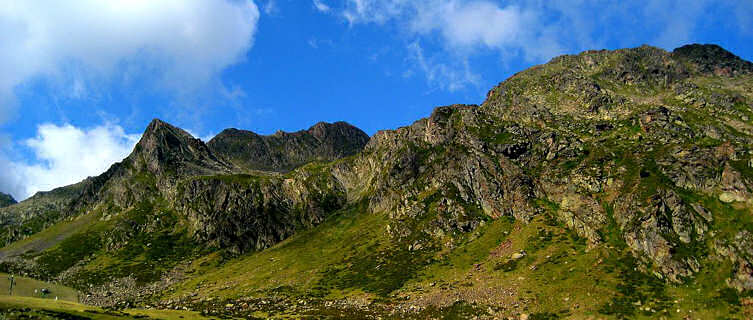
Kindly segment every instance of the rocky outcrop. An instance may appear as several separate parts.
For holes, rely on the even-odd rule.
[[[232,165],[222,161],[200,140],[195,138],[185,131],[164,122],[155,118],[148,126],[131,154],[124,160],[111,166],[106,172],[96,177],[90,178],[90,181],[74,204],[79,211],[89,211],[105,203],[112,204],[120,208],[127,208],[141,201],[153,199],[160,197],[168,198],[174,195],[176,185],[179,180],[188,177],[204,175],[229,174],[235,169]]]
[[[195,237],[211,246],[219,248],[229,248],[238,253],[267,248],[283,240],[298,231],[307,229],[320,223],[329,215],[344,205],[346,200],[345,188],[328,172],[310,166],[301,168],[286,175],[265,175],[261,176],[235,175],[202,177],[183,181],[178,187],[178,195],[175,200],[175,208],[186,215]]]
[[[307,163],[315,161],[330,161],[353,155],[361,151],[369,139],[368,135],[359,129],[345,122],[328,123],[320,122],[306,130],[290,133],[279,131],[273,135],[263,136],[249,131],[234,129],[226,129],[209,141],[208,146],[213,152],[241,169],[285,172]]]
[[[470,128],[483,127],[491,119],[485,118],[477,105],[455,105],[435,109],[430,117],[416,122],[410,126],[391,131],[380,131],[371,139],[362,153],[356,157],[335,165],[335,175],[348,188],[349,198],[367,199],[370,211],[386,213],[397,222],[391,225],[391,234],[399,238],[422,234],[430,238],[440,238],[447,234],[472,231],[487,219],[511,216],[527,221],[536,211],[531,205],[534,194],[533,180],[511,159],[526,151],[526,146],[511,139],[500,144],[485,142],[478,136],[478,132]],[[410,221],[423,221],[417,225]],[[499,129],[501,135],[505,129]]]
[[[185,131],[155,118],[148,126],[141,139],[128,159],[132,161],[137,169],[142,169],[152,173],[158,177],[171,175],[182,176],[206,175],[231,171],[231,166],[223,162],[211,151],[209,147],[200,140],[195,138]]]

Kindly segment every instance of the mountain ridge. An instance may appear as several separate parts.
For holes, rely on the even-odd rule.
[[[337,122],[333,123],[319,122],[308,129],[290,133],[279,131],[271,135],[259,135],[250,131],[234,129],[232,128],[224,130],[206,143],[215,152],[223,155],[238,166],[246,169],[285,172],[311,161],[330,161],[343,157],[353,155],[365,145],[369,138],[363,131],[345,122]],[[254,159],[249,161],[244,159]]]
[[[379,131],[371,138],[343,124],[316,124],[306,131],[262,136],[233,129],[205,143],[159,120],[151,122],[133,154],[101,176],[88,180],[79,214],[100,217],[85,233],[65,239],[48,249],[1,261],[3,270],[23,270],[43,278],[61,281],[91,293],[88,303],[107,306],[158,305],[164,308],[186,307],[214,315],[248,316],[254,312],[427,318],[452,314],[464,318],[473,315],[490,318],[529,315],[547,318],[601,316],[608,318],[657,317],[678,318],[689,315],[676,310],[694,310],[700,317],[747,316],[753,282],[753,218],[750,214],[753,203],[753,84],[751,64],[715,45],[688,45],[669,52],[650,46],[556,57],[548,63],[518,73],[491,89],[482,105],[439,106],[427,117],[399,129]],[[282,144],[321,152],[317,155],[275,162],[267,140],[287,138]],[[261,149],[263,169],[230,158],[253,153]],[[253,147],[226,152],[219,142],[230,137]],[[64,266],[48,263],[70,251],[78,254]],[[71,251],[84,238],[97,245],[82,251]],[[341,137],[349,137],[348,143],[328,143]],[[43,236],[31,236],[29,242],[39,241]]]

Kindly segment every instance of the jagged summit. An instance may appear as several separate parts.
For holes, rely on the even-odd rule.
[[[199,174],[207,174],[219,172],[229,172],[231,169],[229,165],[219,160],[200,139],[195,138],[187,132],[177,127],[171,125],[159,119],[154,119],[148,125],[133,152],[128,158],[136,165],[143,165],[148,171],[160,175],[166,173],[174,173],[194,175]]]
[[[250,131],[234,129],[226,129],[209,141],[208,145],[211,150],[236,166],[247,169],[279,171],[288,171],[303,164],[313,161],[328,161],[356,154],[365,146],[369,139],[368,135],[361,130],[345,122],[337,122],[333,123],[319,122],[308,129],[290,133],[279,131],[272,135],[260,135]]]
[[[327,134],[337,131],[345,131],[349,134],[353,133],[362,137],[365,136],[368,140],[368,135],[358,128],[344,121],[339,121],[332,123],[321,121],[306,129],[293,132],[288,132],[281,130],[277,130],[274,134],[268,135],[261,135],[252,131],[234,128],[229,128],[225,129],[213,138],[210,142],[216,138],[229,135],[245,134],[266,137],[277,135],[302,135],[309,134],[320,139],[325,139]],[[156,119],[154,120],[158,121],[160,120]]]

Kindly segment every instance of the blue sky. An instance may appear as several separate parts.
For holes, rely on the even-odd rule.
[[[753,60],[753,4],[750,0],[728,1],[626,1],[378,0],[320,0],[108,1],[82,0],[69,2],[0,0],[0,103],[0,168],[0,190],[22,200],[38,191],[66,185],[100,173],[128,154],[151,118],[160,118],[183,128],[205,140],[229,126],[266,134],[304,129],[319,121],[347,121],[370,133],[406,125],[429,114],[435,106],[459,103],[481,103],[488,90],[514,73],[557,56],[592,49],[632,47],[649,44],[670,50],[685,43],[715,43],[748,60]]]

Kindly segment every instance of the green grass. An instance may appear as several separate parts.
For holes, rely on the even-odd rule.
[[[65,278],[66,284],[79,288],[87,288],[91,285],[98,285],[112,279],[130,276],[134,276],[139,284],[149,283],[160,279],[161,275],[177,263],[194,255],[200,251],[201,247],[189,237],[186,225],[174,211],[169,208],[163,200],[159,199],[153,201],[144,201],[122,212],[109,212],[98,210],[70,221],[64,222],[17,243],[3,249],[6,254],[23,254],[24,258],[36,260],[35,267],[26,271],[22,265],[3,264],[4,271],[25,271],[44,279],[53,279],[72,267],[77,266],[76,271]],[[97,219],[105,216],[109,219]]]
[[[38,258],[37,261],[41,268],[41,272],[44,277],[51,278],[70,268],[86,257],[91,255],[101,248],[101,242],[102,238],[100,233],[93,231],[84,231],[86,232],[77,233],[66,239],[51,249],[42,253]]]
[[[322,272],[343,262],[350,256],[362,256],[368,254],[375,244],[385,239],[384,232],[387,222],[385,215],[367,213],[364,206],[358,205],[340,211],[323,223],[313,229],[301,232],[282,242],[264,251],[251,253],[223,263],[219,254],[214,254],[198,259],[194,263],[196,277],[181,284],[172,296],[178,296],[204,284],[213,284],[199,293],[204,296],[219,295],[231,297],[287,286],[291,286],[303,292],[317,288],[320,294],[329,294],[329,288],[320,285],[319,281],[323,276]]]
[[[75,286],[98,285],[112,279],[133,276],[138,284],[144,284],[159,280],[162,274],[178,263],[197,254],[202,248],[189,237],[187,228],[174,211],[159,200],[155,202],[143,202],[116,217],[111,221],[103,223],[79,235],[95,234],[88,243],[79,243],[80,248],[88,248],[88,252],[90,260],[76,274]],[[76,250],[60,246],[46,253],[40,259],[47,259],[55,253],[76,252]],[[53,260],[43,265],[55,265]],[[74,237],[71,241],[78,239]]]
[[[52,299],[58,298],[59,300],[63,300],[77,302],[80,294],[74,289],[57,284],[41,281],[35,279],[14,275],[14,285],[12,293],[12,296],[23,297],[32,297]],[[7,295],[10,293],[9,288],[9,275],[4,273],[0,273],[0,295]],[[42,294],[41,289],[48,289],[50,293],[48,294]]]
[[[170,310],[152,310],[130,309],[118,311],[106,310],[69,301],[34,298],[30,297],[4,296],[0,294],[0,318],[7,319],[84,319],[107,320],[134,319],[164,319],[168,320],[175,319],[195,320],[206,319],[216,319],[218,318],[204,317],[197,312]]]

